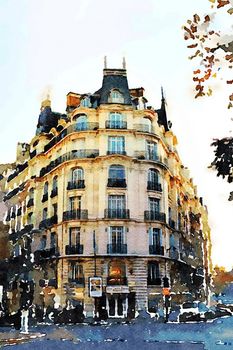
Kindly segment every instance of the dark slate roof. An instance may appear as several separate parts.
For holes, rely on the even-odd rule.
[[[161,108],[157,110],[158,118],[158,123],[159,125],[163,125],[165,129],[165,131],[168,131],[169,129],[167,118],[165,103],[165,99],[162,93]]]
[[[66,116],[64,114],[53,112],[49,106],[46,106],[41,112],[39,116],[36,133],[36,135],[43,133],[49,133],[49,132],[53,127],[57,127],[58,121],[59,119],[64,118],[64,120]]]
[[[109,94],[112,89],[117,89],[123,95],[124,99],[124,104],[128,105],[132,105],[132,103],[129,90],[127,78],[126,71],[125,69],[104,69],[104,74],[103,78],[102,87],[97,91],[96,91],[94,95],[99,95],[100,99],[99,103],[101,104],[105,104],[109,103],[108,100]]]

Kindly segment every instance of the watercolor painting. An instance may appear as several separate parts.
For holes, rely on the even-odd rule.
[[[57,1],[2,0],[0,4],[1,89],[0,206],[0,348],[25,350],[33,346],[37,349],[180,349],[187,350],[233,348],[233,260],[232,256],[233,150],[232,124],[233,96],[232,86],[233,50],[233,0],[160,1],[156,0],[140,1],[75,0]]]

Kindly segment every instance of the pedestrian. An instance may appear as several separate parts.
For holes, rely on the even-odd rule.
[[[29,333],[28,330],[29,311],[27,307],[23,307],[21,311],[21,333],[27,334]]]

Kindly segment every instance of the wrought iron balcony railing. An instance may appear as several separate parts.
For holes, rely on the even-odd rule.
[[[105,209],[104,214],[104,218],[111,219],[129,219],[130,215],[129,209]]]
[[[127,244],[107,244],[107,254],[127,254]]]
[[[134,128],[136,131],[150,133],[154,133],[154,129],[153,127],[146,124],[134,124]]]
[[[48,193],[44,193],[41,201],[44,203],[44,202],[48,200]]]
[[[147,221],[157,221],[166,222],[166,217],[165,213],[155,211],[151,211],[147,210],[148,211],[144,211],[144,220]]]
[[[127,188],[126,179],[109,178],[108,178],[107,188],[108,187],[115,187],[126,188],[126,186]]]
[[[63,221],[76,220],[87,220],[88,218],[88,210],[83,210],[79,209],[77,210],[72,210],[63,212]]]
[[[117,154],[122,155],[126,155],[126,151],[124,150],[108,150],[107,153],[107,155]]]
[[[58,220],[58,219],[57,215],[55,215],[50,218],[45,219],[41,221],[39,225],[39,229],[46,229],[56,224],[57,224]]]
[[[65,248],[65,254],[68,255],[83,254],[83,246],[82,244],[79,244],[75,245],[66,245]]]
[[[169,220],[169,226],[174,229],[176,228],[176,222],[174,220],[170,219]]]
[[[67,190],[80,189],[84,189],[85,187],[85,180],[78,180],[74,181],[69,181],[67,186]]]
[[[166,165],[167,168],[168,166],[168,162],[167,158],[165,158],[161,156],[160,157],[157,153],[153,152],[139,151],[135,151],[134,153],[134,157],[140,160],[148,160],[158,162],[158,163]]]
[[[160,183],[152,182],[153,181],[148,181],[147,184],[147,190],[162,192],[162,187]]]
[[[115,121],[107,120],[105,123],[106,130],[107,129],[127,129],[127,122],[125,121]]]
[[[149,245],[149,254],[157,255],[161,255],[164,256],[164,247],[159,245]]]
[[[58,195],[58,187],[56,187],[52,189],[50,196],[50,198],[52,198]]]

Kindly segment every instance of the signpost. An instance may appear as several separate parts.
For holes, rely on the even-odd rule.
[[[98,297],[102,297],[102,278],[100,277],[90,277],[89,280],[89,285],[90,297],[94,297],[94,298]]]

